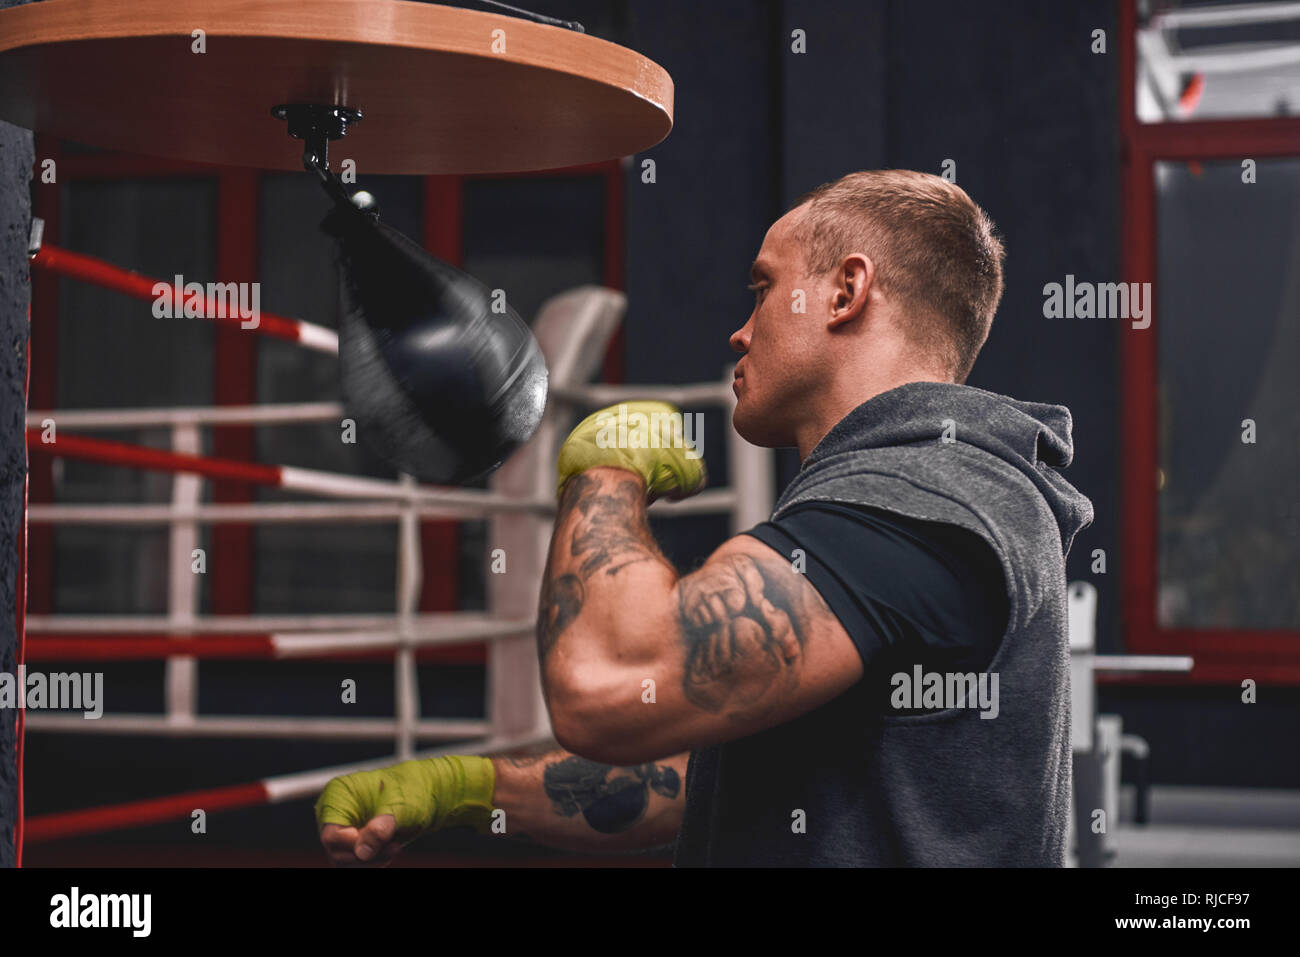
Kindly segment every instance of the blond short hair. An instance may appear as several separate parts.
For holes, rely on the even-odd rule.
[[[814,276],[838,269],[848,254],[862,251],[874,261],[880,290],[900,303],[908,315],[907,335],[920,350],[937,359],[957,383],[964,383],[986,339],[1003,291],[1004,248],[989,217],[960,187],[934,175],[907,170],[877,170],[852,173],[804,194],[790,209],[809,204],[795,236],[804,248],[806,265]]]

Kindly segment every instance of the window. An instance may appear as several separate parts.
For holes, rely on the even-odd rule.
[[[1296,4],[1167,3],[1127,0],[1121,4],[1121,126],[1124,148],[1124,279],[1151,285],[1155,310],[1149,328],[1122,327],[1123,638],[1129,651],[1194,656],[1192,675],[1149,680],[1238,683],[1243,678],[1300,684],[1300,506],[1296,503],[1297,423],[1295,372],[1300,349],[1300,122],[1295,115],[1300,42]],[[1172,88],[1190,109],[1169,108]],[[1190,57],[1161,65],[1162,51]],[[1152,47],[1152,31],[1163,31],[1162,47]],[[1187,85],[1200,73],[1200,93]]]

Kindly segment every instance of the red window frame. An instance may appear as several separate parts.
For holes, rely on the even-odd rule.
[[[40,163],[54,158],[59,184],[84,180],[187,178],[212,180],[217,186],[214,281],[255,281],[258,277],[258,234],[261,173],[256,170],[220,167],[120,152],[91,154],[65,153],[56,137],[37,136],[33,213],[45,221],[44,240],[57,246],[60,233],[60,185],[40,183]],[[616,159],[555,170],[507,174],[431,175],[424,178],[420,240],[432,254],[456,266],[463,266],[463,212],[465,183],[472,179],[514,179],[600,176],[604,190],[602,283],[613,289],[624,289],[624,163]],[[213,550],[239,560],[211,562],[211,610],[213,614],[248,614],[252,611],[254,556],[253,525],[224,522],[213,527]],[[58,277],[37,271],[32,278],[30,408],[54,409],[57,397]],[[460,525],[455,520],[431,520],[420,523],[424,557],[420,611],[447,611],[459,608]],[[218,328],[213,349],[214,405],[249,405],[257,403],[255,367],[257,352],[253,337],[234,329]],[[50,614],[53,606],[54,539],[52,526],[38,525],[28,530],[29,615]],[[249,426],[226,426],[213,429],[214,456],[252,461],[255,452],[254,429]],[[486,661],[486,647],[481,643],[420,649],[419,661],[480,664]],[[30,500],[33,504],[54,502],[51,460],[43,456],[31,465]],[[621,384],[624,377],[624,338],[621,326],[605,354],[604,381]],[[215,482],[215,502],[251,501],[251,489],[241,483]]]
[[[1156,616],[1158,580],[1158,412],[1157,397],[1159,313],[1156,249],[1155,163],[1164,160],[1202,160],[1300,156],[1300,118],[1189,121],[1148,124],[1138,122],[1135,103],[1137,0],[1120,0],[1120,124],[1122,144],[1122,202],[1123,268],[1126,282],[1151,282],[1154,322],[1144,331],[1121,326],[1121,369],[1124,418],[1120,426],[1122,457],[1123,581],[1121,607],[1125,645],[1133,653],[1193,655],[1195,667],[1189,675],[1108,676],[1106,680],[1127,683],[1192,684],[1239,684],[1245,677],[1280,684],[1300,684],[1300,630],[1194,629],[1161,627]]]

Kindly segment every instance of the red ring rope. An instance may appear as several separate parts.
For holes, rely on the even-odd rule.
[[[52,442],[43,441],[41,428],[28,428],[27,433],[28,451],[109,464],[157,470],[194,473],[212,478],[248,482],[264,485],[281,486],[282,467],[179,453],[114,441],[56,434]]]
[[[101,259],[44,244],[31,260],[33,267],[71,278],[77,279],[137,298],[151,300],[156,300],[155,287],[160,283],[174,289],[174,283],[144,276],[136,272],[122,269]],[[259,324],[248,331],[295,342],[302,342],[304,329],[310,325],[302,321],[259,310]],[[238,316],[221,316],[218,302],[212,297],[204,297],[203,317],[215,321],[242,325],[243,320]]]
[[[262,782],[247,784],[193,791],[163,798],[150,799],[88,809],[42,815],[28,820],[25,837],[28,843],[41,843],[68,837],[157,823],[188,816],[198,808],[207,813],[267,804],[270,795]]]
[[[203,659],[391,661],[397,650],[393,647],[323,650],[310,654],[284,655],[270,633],[252,633],[183,637],[178,635],[57,633],[32,635],[26,638],[26,662],[163,660],[174,657],[189,657]],[[452,643],[422,646],[415,649],[415,659],[419,663],[482,665],[486,663],[486,646],[482,640],[467,639],[464,643]]]

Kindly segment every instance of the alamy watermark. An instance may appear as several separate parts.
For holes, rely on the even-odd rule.
[[[103,894],[82,893],[79,887],[73,886],[68,894],[57,894],[51,897],[50,925],[54,928],[128,928],[134,937],[148,937],[151,932],[151,893]]]
[[[618,404],[617,415],[606,410],[597,414],[596,422],[598,429],[595,442],[599,448],[645,449],[652,448],[684,448],[687,459],[701,459],[704,426],[702,413],[687,413],[660,411],[648,413],[637,411],[628,412],[628,404]]]
[[[1043,312],[1044,318],[1073,318],[1132,319],[1132,329],[1147,329],[1151,323],[1152,291],[1150,282],[1110,283],[1076,282],[1074,274],[1067,274],[1064,283],[1050,282],[1043,286],[1044,303]]]
[[[153,315],[157,318],[238,318],[242,329],[256,329],[260,324],[260,283],[214,283],[185,282],[182,274],[175,274],[174,283],[158,282],[153,285]]]
[[[17,674],[0,671],[0,711],[16,708],[20,709],[81,710],[85,719],[94,720],[103,716],[103,673],[45,673],[29,671],[25,665],[18,665]]]
[[[891,678],[892,691],[889,704],[895,709],[942,710],[961,708],[979,709],[981,719],[995,719],[999,712],[999,674],[994,672],[924,672],[919,664],[914,666],[911,673],[897,672]]]

